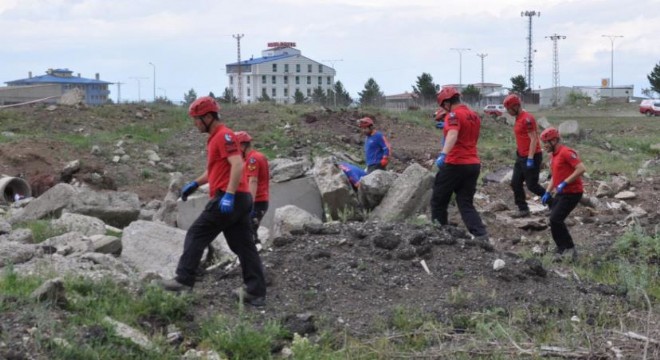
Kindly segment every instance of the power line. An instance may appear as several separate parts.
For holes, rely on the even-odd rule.
[[[121,101],[121,85],[125,84],[126,83],[118,82],[116,83],[117,87],[117,103],[118,105]]]
[[[334,76],[336,76],[336,71],[334,67],[334,64],[337,62],[341,62],[344,60],[342,59],[327,59],[325,60],[321,60],[321,62],[326,62],[330,63],[331,67],[335,73]],[[336,92],[334,88],[333,89],[333,102],[335,107],[337,106],[336,99]]]
[[[241,58],[240,41],[244,36],[244,34],[236,34],[231,36],[237,40],[237,48],[238,70],[238,89],[239,97],[238,95],[239,103],[239,104],[243,104],[242,80],[241,65]]]
[[[602,35],[602,37],[606,37],[610,39],[611,43],[611,74],[610,83],[611,93],[610,97],[613,97],[613,83],[614,85],[613,76],[613,71],[614,51],[614,42],[616,38],[623,38],[623,36],[621,35]]]
[[[462,90],[462,53],[465,51],[469,51],[472,49],[468,48],[450,48],[450,50],[457,51],[459,54],[459,85],[461,92]]]
[[[533,47],[532,24],[532,20],[534,16],[540,16],[540,12],[532,10],[533,11],[527,11],[521,12],[521,16],[528,17],[528,35],[527,40],[528,44],[527,55],[527,81],[529,89],[532,90],[533,88]]]
[[[552,103],[553,101],[553,106],[557,106],[559,102],[559,94],[560,76],[559,69],[558,46],[558,40],[566,39],[566,36],[556,34],[552,34],[554,35],[544,37],[553,40],[553,98]]]

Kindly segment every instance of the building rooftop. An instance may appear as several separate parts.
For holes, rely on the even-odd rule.
[[[56,83],[63,84],[111,84],[113,83],[100,80],[85,78],[71,75],[74,73],[70,70],[65,68],[66,69],[49,69],[46,73],[46,75],[37,76],[33,77],[5,82],[8,85],[19,85],[42,84]]]
[[[296,54],[280,54],[282,55],[271,56],[267,56],[256,58],[252,58],[248,60],[241,60],[240,65],[252,65],[264,63],[284,59],[290,57],[296,56]],[[238,62],[227,64],[229,66],[235,65],[239,65],[239,63]]]

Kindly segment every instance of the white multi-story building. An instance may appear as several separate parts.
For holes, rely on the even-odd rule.
[[[292,103],[297,89],[306,97],[311,97],[315,89],[320,87],[325,93],[334,86],[335,69],[301,55],[301,51],[294,48],[296,43],[284,42],[268,43],[269,48],[262,51],[262,57],[241,61],[240,66],[237,62],[225,65],[230,88],[240,102],[245,104],[258,101],[256,100],[264,95],[279,103]],[[239,85],[239,75],[241,80]]]

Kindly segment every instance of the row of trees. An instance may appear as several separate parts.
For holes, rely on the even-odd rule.
[[[295,104],[311,103],[326,106],[347,106],[353,103],[354,101],[341,82],[337,81],[332,88],[325,91],[320,87],[316,88],[308,98],[298,90],[294,93],[293,100]],[[429,105],[435,103],[437,94],[440,89],[440,85],[435,83],[432,76],[428,73],[422,73],[417,79],[412,89],[419,105]],[[369,78],[365,84],[363,90],[359,92],[357,101],[364,106],[382,106],[385,102],[385,97],[378,84],[373,78]],[[660,63],[658,63],[647,77],[651,88],[642,89],[643,94],[650,97],[655,93],[660,95]],[[523,75],[516,75],[510,79],[511,83],[511,92],[519,94],[525,94],[531,91]],[[463,100],[469,103],[474,103],[481,99],[480,89],[468,84],[462,91]],[[232,103],[238,103],[238,99],[233,94],[231,89],[225,88],[222,97],[216,97],[212,92],[208,95],[216,98],[219,102],[227,104]],[[187,106],[196,99],[197,95],[194,89],[190,89],[188,93],[184,94],[184,101]],[[273,101],[267,94],[263,94],[257,100],[261,102]],[[164,102],[170,100],[160,99]]]

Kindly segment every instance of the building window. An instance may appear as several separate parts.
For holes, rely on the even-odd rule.
[[[308,73],[311,73],[312,71],[312,64],[308,64]]]
[[[266,84],[266,75],[262,75],[262,84]]]
[[[307,84],[310,85],[311,85],[311,76],[307,76]]]
[[[327,78],[327,85],[331,85],[332,83],[331,78],[329,75]]]
[[[276,76],[273,75],[272,78],[272,84],[276,84]]]
[[[246,80],[247,84],[250,84],[250,80],[251,82],[250,78],[252,77],[248,76],[247,75]]]
[[[277,64],[275,63],[273,64],[272,65],[272,70],[273,72],[277,72]]]
[[[299,73],[301,72],[301,68],[300,64],[296,64],[296,72]]]
[[[289,64],[284,64],[284,72],[287,73],[289,72]]]
[[[323,65],[320,64],[319,63],[318,68],[319,73],[323,73]]]
[[[297,76],[296,75],[295,80],[296,85],[299,85],[300,83],[300,78],[301,77]]]
[[[288,94],[288,88],[285,88],[284,91],[284,96],[286,97],[290,96]]]
[[[231,76],[229,77],[230,83],[230,85],[233,85],[233,76]]]
[[[247,96],[250,97],[251,95],[251,91],[250,90],[252,89],[248,88],[247,89]]]
[[[311,89],[309,88],[307,88],[307,95],[308,97],[311,96]]]
[[[285,75],[283,78],[283,80],[284,84],[288,84],[288,76]]]
[[[272,96],[273,98],[276,97],[276,88],[272,88]]]
[[[322,77],[320,76],[318,76],[317,83],[318,81],[318,85],[322,85]]]

